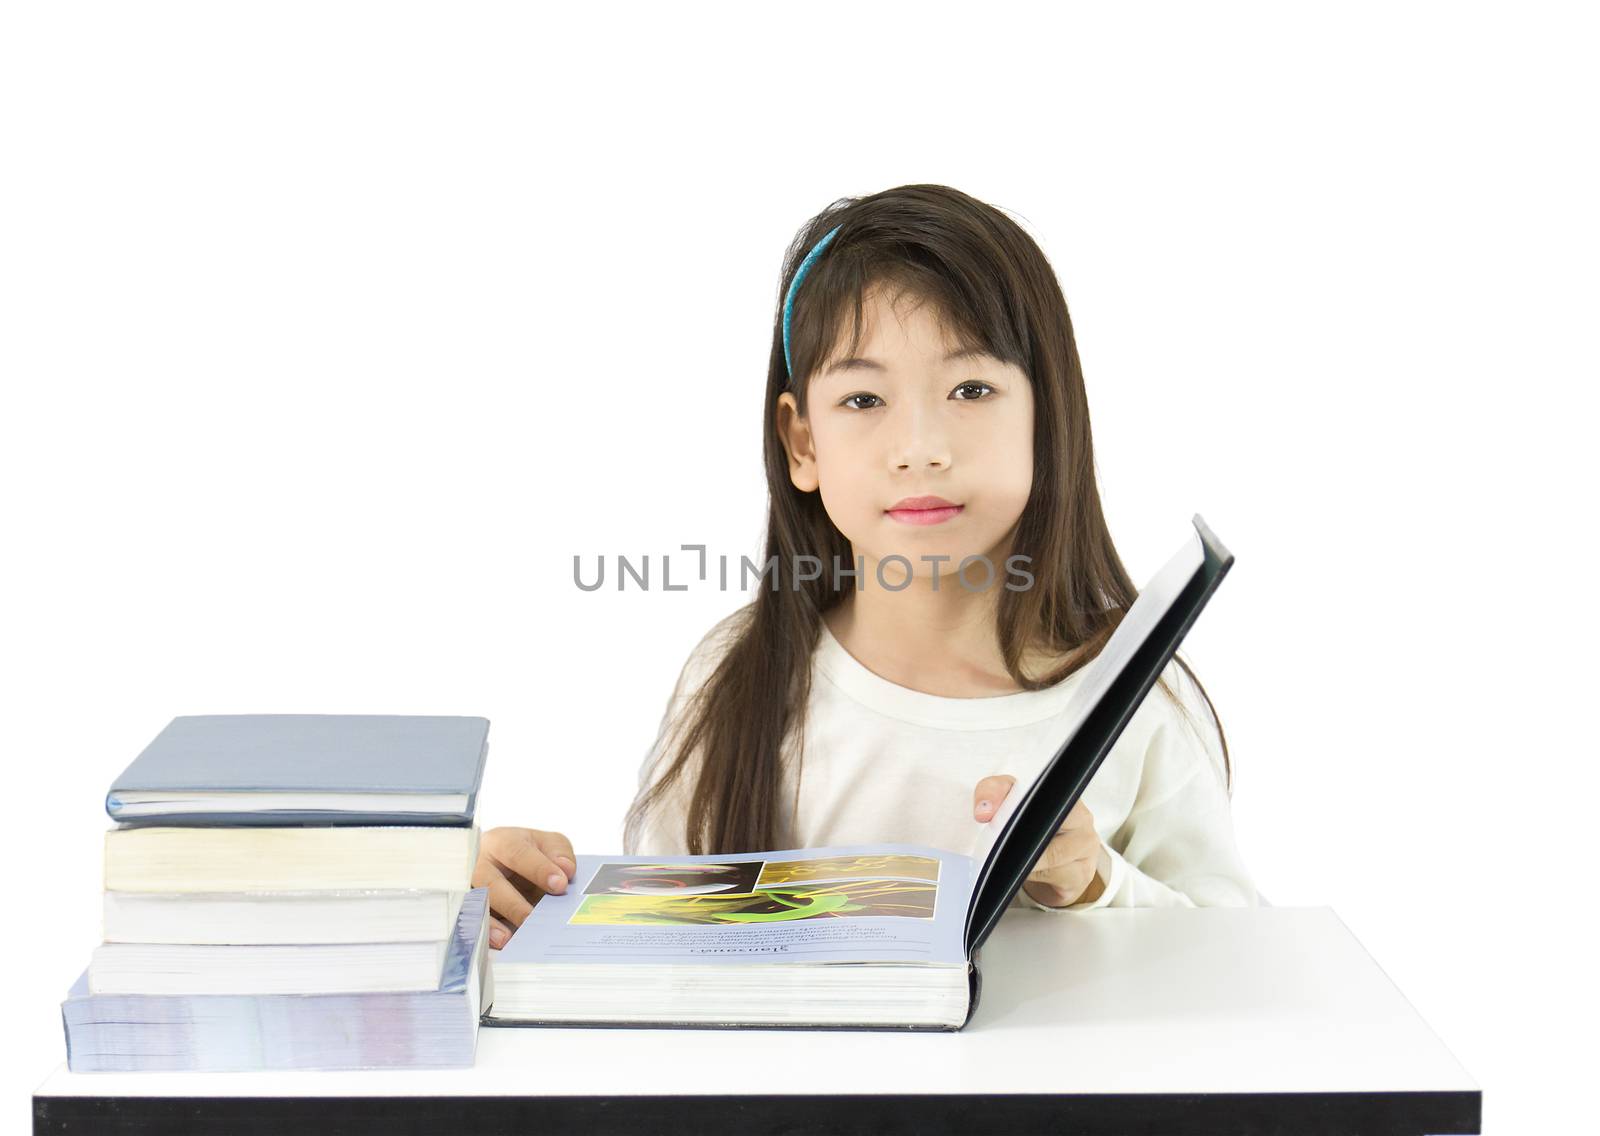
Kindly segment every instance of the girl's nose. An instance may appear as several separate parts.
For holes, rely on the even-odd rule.
[[[949,466],[951,457],[948,437],[937,413],[913,406],[906,409],[897,440],[891,451],[892,463],[897,470],[928,468],[944,469]]]

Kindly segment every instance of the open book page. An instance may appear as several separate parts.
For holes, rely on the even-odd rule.
[[[1202,566],[1206,552],[1198,531],[1155,575],[1137,597],[1099,654],[1088,664],[1089,670],[1062,714],[1062,746],[1077,733],[1081,725],[1105,694]],[[1054,764],[1054,759],[1044,764],[1032,785],[1014,788],[986,827],[986,837],[974,851],[973,858],[980,868],[988,862],[997,843],[1007,835],[1013,815],[1027,806]]]
[[[972,859],[951,851],[915,845],[883,844],[676,858],[580,855],[566,894],[544,896],[499,953],[496,967],[530,963],[573,962],[757,964],[964,963],[963,931],[973,877]]]

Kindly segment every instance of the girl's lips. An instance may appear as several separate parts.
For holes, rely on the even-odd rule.
[[[941,523],[958,515],[964,506],[956,505],[946,507],[911,509],[891,509],[886,511],[891,518],[904,523],[919,525],[931,525]]]

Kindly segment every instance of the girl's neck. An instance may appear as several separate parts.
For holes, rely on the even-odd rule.
[[[942,576],[936,592],[930,580],[918,578],[896,593],[876,586],[876,577],[868,576],[867,587],[847,593],[839,603],[821,617],[840,644],[868,669],[891,682],[929,694],[957,698],[990,697],[1021,691],[1005,668],[997,633],[995,611],[997,588],[971,592],[952,577]]]

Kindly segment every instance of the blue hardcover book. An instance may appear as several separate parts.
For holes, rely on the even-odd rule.
[[[268,825],[272,826],[385,825],[470,825],[487,752],[488,719],[468,716],[267,714],[182,716],[174,718],[113,783],[105,801],[109,817],[125,825]]]
[[[212,1071],[459,1067],[473,1064],[480,1013],[493,997],[487,957],[487,889],[472,889],[462,904],[436,989],[415,992],[237,995],[91,994],[84,972],[61,1005],[69,1068],[72,1072],[155,1071]]]

